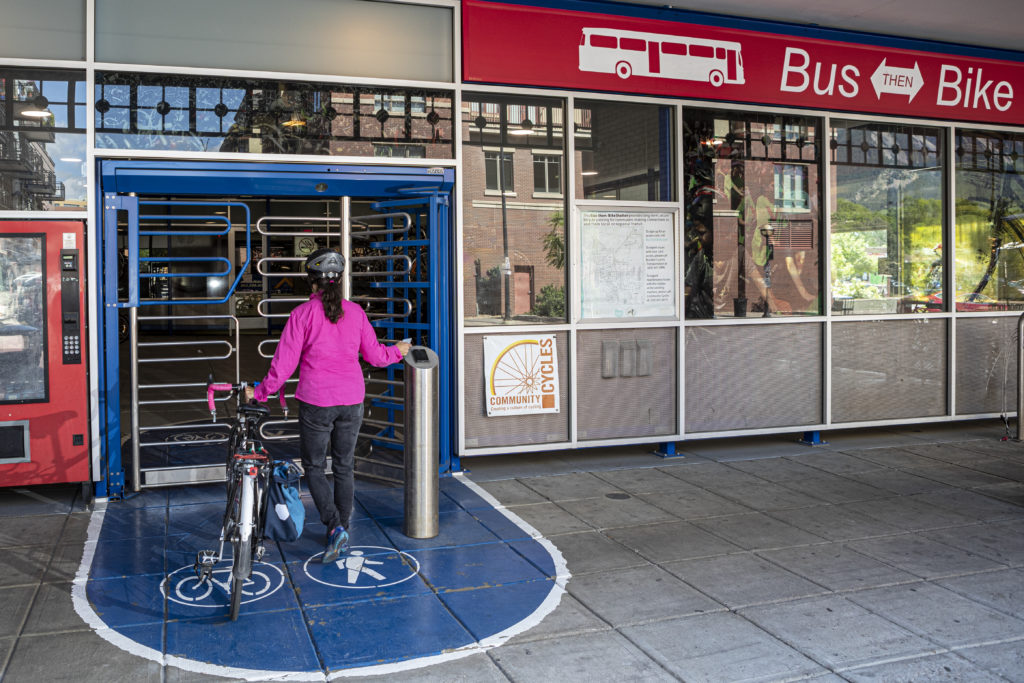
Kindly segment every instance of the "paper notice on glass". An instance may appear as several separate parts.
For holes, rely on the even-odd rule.
[[[674,212],[582,211],[581,217],[582,283],[582,312],[584,318],[671,317],[675,315],[675,265]]]

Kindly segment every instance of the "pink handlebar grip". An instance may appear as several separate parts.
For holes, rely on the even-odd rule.
[[[207,392],[208,406],[211,413],[215,413],[216,409],[214,402],[214,392],[219,391],[231,391],[233,388],[231,384],[223,383],[212,383],[208,385]]]
[[[282,410],[286,415],[288,411],[286,400],[283,387],[279,392],[279,399]]]

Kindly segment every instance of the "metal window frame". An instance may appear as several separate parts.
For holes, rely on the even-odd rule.
[[[801,429],[792,427],[688,434],[685,429],[685,377],[677,377],[680,411],[679,434],[655,439],[627,439],[578,443],[573,416],[577,399],[575,388],[575,329],[593,329],[589,323],[568,321],[579,319],[575,306],[575,274],[581,266],[573,247],[579,236],[575,219],[566,222],[568,322],[555,325],[467,328],[463,315],[465,304],[463,288],[464,218],[461,200],[452,207],[455,223],[453,231],[455,324],[453,345],[459,366],[455,399],[458,429],[454,455],[478,455],[651,442],[795,432]],[[467,336],[511,331],[568,332],[570,369],[569,406],[570,440],[565,443],[488,449],[465,448],[464,362]],[[174,67],[174,73],[235,77],[266,78],[344,84],[443,89],[452,91],[454,159],[430,160],[431,165],[456,169],[456,194],[461,194],[464,179],[461,111],[464,92],[560,98],[565,104],[565,112],[573,112],[576,99],[594,99],[591,93],[562,89],[541,89],[523,86],[464,84],[462,77],[461,3],[456,0],[401,0],[401,2],[451,8],[453,27],[453,82],[411,81],[333,75]],[[864,114],[849,114],[827,109],[796,109],[776,106],[744,105],[745,111],[821,117],[824,131],[829,129],[831,118],[932,126],[943,130],[948,143],[943,163],[947,170],[943,242],[954,245],[956,220],[951,203],[956,195],[952,144],[957,128],[1024,133],[1024,127]],[[95,150],[94,117],[87,117],[87,186],[90,199],[96,196],[96,160],[136,156],[180,160],[217,160],[322,164],[327,160],[356,164],[422,166],[422,160],[370,157],[313,157],[297,155],[238,155],[219,153],[144,152],[137,150]],[[0,66],[86,69],[86,111],[94,109],[95,71],[167,72],[171,66],[96,62],[95,57],[95,0],[86,0],[86,52],[84,60],[0,59]],[[808,430],[832,427],[831,420],[831,370],[832,312],[827,305],[821,315],[793,319],[689,321],[683,313],[670,325],[677,328],[678,371],[685,367],[682,339],[688,326],[700,325],[788,324],[792,322],[817,322],[824,325],[823,380],[824,424],[803,426]],[[599,95],[605,101],[669,105],[674,110],[676,202],[656,203],[674,208],[684,216],[682,175],[679,171],[683,116],[687,107],[728,110],[730,105],[714,100],[656,97],[613,93]],[[959,415],[955,408],[956,322],[960,317],[1013,316],[1014,312],[956,312],[954,304],[944,313],[927,314],[929,319],[947,319],[950,337],[948,349],[949,397],[946,416],[916,419],[915,423],[943,422],[969,418],[993,418],[997,413]],[[831,217],[830,192],[823,188],[820,204],[823,214],[819,252],[822,299],[830,300],[829,277]],[[91,200],[87,210],[70,212],[0,212],[0,219],[51,218],[87,219],[94,226],[102,209]],[[575,198],[575,153],[573,135],[564,135],[566,202],[570,215],[581,203]],[[99,394],[95,372],[90,375],[93,478],[99,478]],[[88,281],[98,282],[96,246],[91,238],[87,242]],[[947,249],[945,291],[950,292],[955,280],[955,259]],[[99,363],[96,325],[90,327],[89,362],[94,367]],[[909,424],[904,419],[841,424],[845,428]],[[909,319],[919,314],[857,316],[862,320]],[[824,179],[830,178],[830,156],[825,153],[821,167]],[[634,326],[665,325],[665,322],[640,322]],[[95,293],[90,291],[90,306],[95,307]]]

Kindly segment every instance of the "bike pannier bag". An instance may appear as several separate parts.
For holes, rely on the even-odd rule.
[[[304,525],[305,509],[299,495],[300,471],[294,464],[286,461],[274,461],[268,495],[268,507],[265,528],[265,537],[277,541],[296,541],[300,536]]]

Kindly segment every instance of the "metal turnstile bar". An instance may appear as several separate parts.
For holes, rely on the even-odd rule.
[[[223,340],[213,340],[209,341],[169,342],[147,342],[137,344],[137,348],[168,347],[188,348],[192,347],[205,346],[226,345],[228,350],[224,355],[192,357],[172,357],[136,358],[137,363],[176,362],[195,362],[228,359],[237,350],[237,346],[233,347],[229,341]]]
[[[238,352],[240,341],[240,327],[237,317],[230,315],[151,316],[139,316],[137,307],[129,307],[130,383],[131,405],[130,409],[131,429],[131,463],[132,485],[134,492],[142,491],[141,447],[146,446],[163,445],[176,442],[153,442],[141,443],[141,432],[147,429],[140,426],[139,406],[148,403],[139,401],[140,382],[139,377],[140,364],[144,362],[156,362],[161,359],[139,359],[139,346],[177,346],[184,347],[214,343],[227,344],[229,351],[227,355],[218,357],[204,356],[200,358],[162,359],[166,362],[227,359],[235,355],[235,375],[234,382],[238,382],[240,370]],[[221,340],[210,342],[151,342],[139,344],[138,333],[139,321],[178,320],[194,320],[200,319],[213,320],[224,320],[234,327],[234,346],[229,342]],[[228,441],[226,436],[223,441],[198,440],[189,443],[218,443]],[[148,389],[160,387],[147,384]],[[180,428],[195,428],[194,424]],[[179,386],[172,383],[168,388]]]
[[[359,435],[367,438],[373,441],[380,441],[397,444],[404,445],[404,440],[360,431]]]
[[[387,428],[401,427],[402,423],[388,421],[384,420],[380,420],[368,418],[364,418],[362,421],[363,424],[380,427]]]
[[[342,221],[342,217],[320,217],[298,216],[264,216],[257,220],[256,227],[258,233],[263,235],[272,236],[317,236],[319,233],[312,233],[308,231],[282,232],[272,232],[263,229],[267,223],[289,221],[300,223],[319,223],[328,226],[336,224],[340,226]],[[338,233],[332,233],[328,230],[327,232],[321,234],[328,236]]]
[[[199,439],[186,442],[159,441],[147,442],[140,442],[140,447],[149,447],[171,445],[181,445],[185,444],[189,445],[208,444],[216,444],[227,443],[229,437],[225,436],[224,438],[218,439]]]
[[[364,397],[374,400],[385,402],[394,403],[400,406],[404,405],[404,400],[402,397],[398,397],[382,394],[366,393]]]

